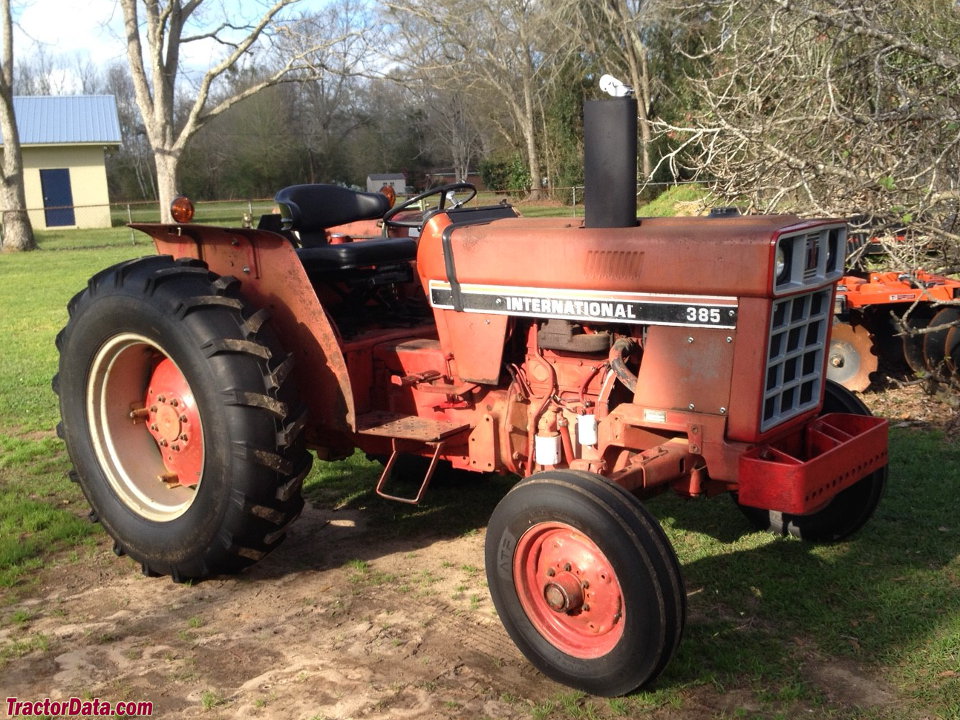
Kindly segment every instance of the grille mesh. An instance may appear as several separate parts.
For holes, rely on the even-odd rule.
[[[761,433],[818,405],[822,386],[827,329],[831,310],[830,303],[832,287],[805,294],[781,299],[774,302],[770,328],[764,387],[764,399],[761,423]]]

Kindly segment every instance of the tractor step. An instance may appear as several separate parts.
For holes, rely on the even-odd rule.
[[[392,477],[394,466],[400,454],[396,447],[397,443],[393,438],[392,443],[392,451],[379,479],[375,491],[380,496],[386,499],[409,504],[417,505],[422,499],[434,474],[444,444],[443,440],[427,444],[435,446],[432,457],[415,497],[404,497],[388,493],[385,488]]]
[[[357,416],[357,432],[361,434],[372,435],[429,443],[437,442],[470,428],[469,424],[427,419],[416,416],[404,415],[382,411],[375,411]]]

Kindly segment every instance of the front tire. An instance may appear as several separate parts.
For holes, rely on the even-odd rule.
[[[291,364],[267,326],[267,311],[251,312],[239,297],[237,280],[212,274],[200,261],[150,257],[114,266],[97,274],[69,304],[70,318],[57,340],[61,363],[53,385],[59,396],[62,421],[57,430],[65,441],[81,487],[101,523],[115,541],[115,551],[137,559],[146,574],[169,574],[177,581],[242,570],[274,549],[303,506],[299,487],[312,462],[301,437],[304,420],[289,373]]]
[[[866,476],[836,495],[826,506],[815,512],[804,515],[796,515],[751,507],[737,503],[739,508],[755,528],[784,536],[788,535],[816,543],[828,543],[842,541],[860,530],[872,516],[878,505],[885,489],[888,469],[886,465]],[[821,414],[835,413],[846,413],[867,416],[873,415],[863,402],[853,393],[844,387],[832,381],[827,381]]]
[[[491,518],[486,535],[486,570],[493,602],[508,633],[529,661],[548,677],[575,688],[601,696],[623,695],[653,680],[663,671],[680,642],[685,616],[686,597],[676,557],[659,523],[633,496],[599,476],[585,472],[553,471],[540,473],[515,486],[498,505]]]

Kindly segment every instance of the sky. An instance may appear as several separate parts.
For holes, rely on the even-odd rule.
[[[71,60],[76,55],[84,64],[87,60],[96,66],[104,67],[116,61],[126,62],[126,48],[123,36],[123,16],[118,0],[13,0],[13,9],[15,26],[14,49],[15,57],[29,56],[41,50],[49,57],[63,57]],[[239,17],[244,17],[244,6],[249,6],[246,17],[258,17],[262,12],[266,0],[210,0],[211,10],[223,4]],[[206,46],[194,45],[181,58],[181,66],[195,65],[198,69],[209,67],[212,53],[220,51],[220,46]],[[330,0],[302,0],[298,7],[307,10],[317,10]],[[59,82],[69,84],[69,79],[57,78]]]

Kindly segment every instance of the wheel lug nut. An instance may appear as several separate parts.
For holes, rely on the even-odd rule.
[[[588,603],[584,603],[582,606],[582,610],[585,612],[586,612],[590,610],[590,607]]]
[[[572,567],[570,563],[566,563],[563,568],[565,570],[563,571],[570,572],[572,568]]]
[[[590,587],[590,584],[588,580],[583,580],[581,584],[582,588],[586,590]]]
[[[180,402],[176,399],[172,399],[170,403],[172,407],[178,407],[179,403]]]
[[[150,429],[155,432],[158,431],[158,425],[154,423],[155,424],[151,424]]]
[[[161,440],[159,444],[162,447],[167,447],[168,445],[168,441],[164,439],[165,440]]]
[[[165,403],[166,401],[165,396],[161,395],[159,396],[158,397],[158,401],[161,403]]]
[[[188,422],[188,419],[186,415],[181,415],[179,419],[181,423],[185,423]]]
[[[552,568],[548,568],[546,572],[547,576],[551,577],[555,577],[556,571]]]
[[[188,436],[186,434],[182,434],[180,437],[181,442],[182,441],[186,441],[188,440]]]

